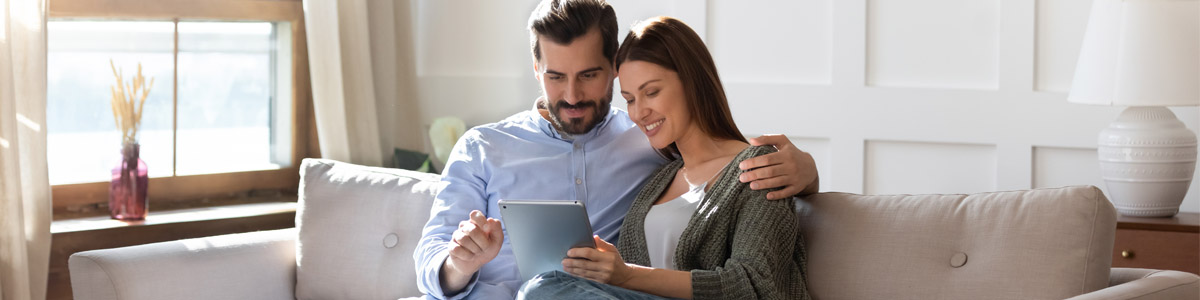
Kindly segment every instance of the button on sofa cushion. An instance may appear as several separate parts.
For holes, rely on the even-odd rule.
[[[962,195],[859,195],[840,193],[822,193],[800,200],[802,226],[807,248],[807,277],[809,292],[824,299],[1063,299],[1101,289],[1108,285],[1116,212],[1098,188],[1088,186]]]
[[[395,169],[368,167],[320,159],[305,159],[301,168],[300,205],[296,221],[298,229],[296,298],[301,299],[392,299],[411,296],[419,296],[412,253],[421,235],[421,230],[426,221],[434,196],[442,186],[438,175]]]

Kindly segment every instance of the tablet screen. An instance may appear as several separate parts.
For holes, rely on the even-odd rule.
[[[526,281],[541,273],[562,269],[562,262],[570,248],[587,247],[595,248],[592,231],[586,210],[582,203],[572,200],[499,200],[503,225],[512,245],[522,279]]]

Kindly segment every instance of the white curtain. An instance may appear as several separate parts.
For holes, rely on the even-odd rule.
[[[45,299],[50,240],[51,204],[46,155],[46,25],[46,0],[0,0],[0,299]]]
[[[367,0],[304,0],[305,25],[314,109],[321,153],[323,157],[352,163],[375,166],[383,166],[385,149],[381,144],[372,65]]]

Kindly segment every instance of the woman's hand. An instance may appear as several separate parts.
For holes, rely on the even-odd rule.
[[[631,268],[626,265],[615,246],[594,235],[593,237],[598,248],[573,248],[568,251],[567,258],[562,261],[563,269],[568,273],[602,283],[621,286],[631,277]]]

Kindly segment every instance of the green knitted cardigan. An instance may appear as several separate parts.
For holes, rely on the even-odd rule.
[[[743,172],[737,166],[741,161],[775,151],[773,147],[751,146],[741,152],[726,166],[704,196],[678,241],[674,262],[675,269],[690,271],[694,299],[810,299],[806,287],[804,241],[799,231],[795,203],[789,200],[766,200],[767,190],[752,190],[747,183],[740,183],[737,178]],[[650,266],[644,222],[650,208],[668,187],[683,164],[680,158],[661,168],[644,186],[626,216],[620,233],[618,250],[626,262],[644,266]]]

